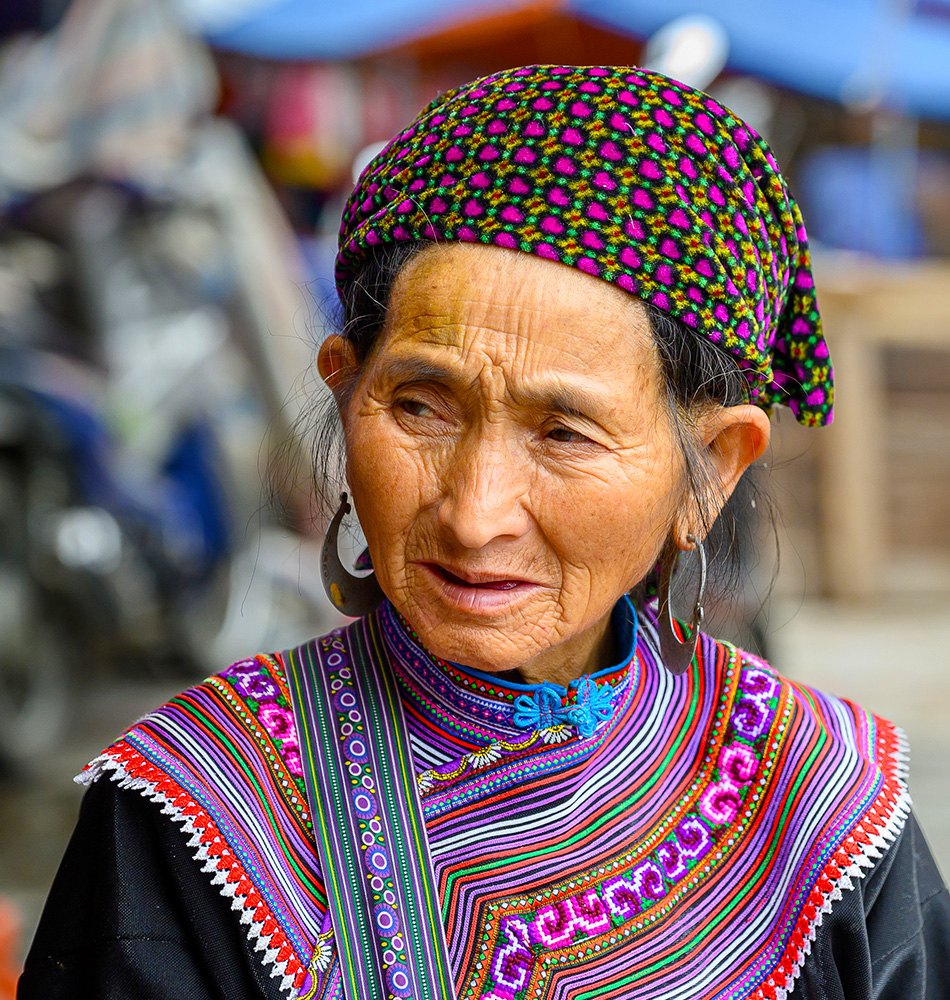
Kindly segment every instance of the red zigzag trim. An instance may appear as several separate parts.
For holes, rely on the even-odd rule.
[[[76,780],[89,785],[105,772],[120,785],[137,788],[154,801],[163,803],[163,810],[184,827],[182,832],[193,834],[188,844],[197,848],[194,859],[205,862],[201,870],[213,874],[212,883],[218,884],[223,895],[231,898],[233,908],[242,913],[241,922],[248,924],[248,935],[256,950],[265,950],[264,964],[273,966],[271,975],[282,977],[281,989],[299,991],[306,974],[306,967],[210,814],[160,768],[130,744],[120,740],[105,753],[90,763]]]

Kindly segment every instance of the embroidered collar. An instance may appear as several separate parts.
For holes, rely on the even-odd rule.
[[[610,622],[620,654],[619,662],[593,674],[580,677],[567,687],[553,683],[527,684],[441,659],[428,652],[407,622],[386,601],[380,610],[379,618],[405,698],[411,708],[429,722],[482,744],[538,731],[571,729],[585,740],[608,723],[625,694],[637,683],[638,659],[636,655],[639,633],[636,610],[628,598],[624,596],[613,609]]]

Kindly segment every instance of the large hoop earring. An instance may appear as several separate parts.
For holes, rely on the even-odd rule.
[[[686,539],[693,544],[698,555],[700,564],[700,582],[693,608],[693,613],[686,639],[680,640],[673,622],[670,595],[671,587],[679,557],[679,553],[664,565],[660,583],[660,595],[659,615],[657,623],[661,655],[665,666],[674,675],[681,675],[689,668],[695,655],[704,614],[703,602],[707,580],[707,562],[703,543],[691,534],[687,534]]]
[[[357,577],[347,571],[340,561],[338,550],[338,534],[343,517],[352,509],[345,491],[341,496],[341,502],[327,528],[321,550],[321,576],[324,588],[331,602],[344,615],[355,618],[368,616],[381,604],[385,596],[373,573],[364,577]]]

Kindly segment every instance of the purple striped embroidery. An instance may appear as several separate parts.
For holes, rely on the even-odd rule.
[[[719,752],[714,778],[699,798],[698,804],[648,856],[624,872],[610,876],[575,893],[547,901],[533,909],[502,919],[490,965],[490,978],[481,1000],[513,1000],[525,986],[544,952],[593,941],[614,930],[639,931],[645,927],[642,915],[667,901],[697,869],[710,870],[706,859],[739,816],[751,785],[758,774],[765,748],[762,740],[776,718],[780,681],[757,666],[742,669],[726,732],[726,743]],[[603,951],[621,939],[599,942]],[[756,726],[749,726],[750,711],[755,713]],[[733,847],[738,839],[734,836],[724,847]],[[723,859],[724,851],[718,848],[717,861]]]

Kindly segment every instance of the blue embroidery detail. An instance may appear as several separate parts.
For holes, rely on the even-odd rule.
[[[571,724],[575,726],[580,736],[586,738],[592,736],[599,724],[609,718],[612,711],[612,702],[614,690],[609,684],[598,685],[587,676],[571,682],[571,686],[575,691],[575,703],[566,710]]]
[[[569,724],[568,710],[561,706],[562,698],[559,687],[546,682],[530,695],[524,694],[518,696],[514,701],[513,724],[521,729],[545,729],[561,724]]]
[[[608,719],[611,713],[614,690],[608,683],[598,685],[587,676],[571,682],[570,686],[574,691],[574,703],[568,706],[561,706],[563,688],[544,682],[531,695],[525,694],[519,695],[514,701],[513,724],[520,729],[546,729],[563,723],[575,727],[579,735],[584,738],[592,736],[599,724]]]
[[[561,706],[568,690],[546,681],[529,692],[520,694],[514,699],[512,722],[519,730],[544,729],[566,724],[575,728],[579,736],[586,739],[593,735],[599,725],[611,716],[613,709],[613,701],[617,690],[608,683],[598,684],[590,675],[571,682],[570,688],[575,693],[571,705]],[[625,651],[623,659],[616,666],[594,673],[594,678],[617,670],[634,659],[638,636],[638,622],[636,610],[629,598],[625,595],[615,608],[611,619],[620,648]],[[492,676],[461,667],[477,677],[493,680]],[[525,690],[526,685],[512,684],[515,689]]]

